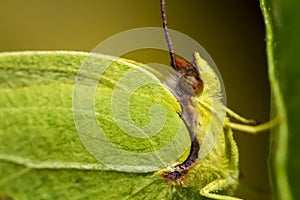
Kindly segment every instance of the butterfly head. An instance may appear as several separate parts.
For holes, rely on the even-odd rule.
[[[201,78],[200,79],[200,74],[198,69],[197,66],[196,66],[189,62],[181,58],[177,57],[174,58],[174,59],[176,67],[172,67],[175,68],[177,72],[180,76],[179,85],[180,89],[185,93],[191,96],[198,96],[203,90],[203,82]]]

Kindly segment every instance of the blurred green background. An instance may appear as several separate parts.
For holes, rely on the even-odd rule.
[[[267,69],[265,49],[265,31],[258,0],[249,0],[239,1],[235,0],[223,1],[212,0],[208,1],[201,0],[167,1],[167,12],[169,27],[188,35],[200,43],[210,54],[221,72],[225,86],[228,106],[244,116],[255,119],[260,122],[267,121],[269,116],[269,85],[267,77]],[[71,50],[90,51],[103,40],[115,34],[129,29],[148,26],[161,27],[159,0],[129,0],[125,1],[109,0],[53,0],[49,1],[33,0],[22,1],[17,0],[1,1],[0,6],[0,51],[39,50]],[[270,199],[267,159],[268,155],[268,134],[264,133],[255,136],[237,132],[235,136],[240,150],[241,185],[236,194],[246,199]],[[142,52],[135,52],[125,56],[141,62],[158,62],[168,63],[168,55],[164,52],[147,50]]]

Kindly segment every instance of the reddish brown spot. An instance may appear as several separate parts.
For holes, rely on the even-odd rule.
[[[180,85],[181,89],[185,91],[188,94],[192,96],[196,96],[200,94],[203,90],[203,82],[200,77],[200,75],[198,69],[194,65],[187,61],[181,58],[175,57],[175,62],[176,68],[178,73],[182,75],[183,79],[180,80]]]
[[[188,69],[193,68],[193,65],[189,62],[184,59],[177,57],[175,57],[175,62],[177,69],[178,72],[182,74],[185,74],[187,68]]]

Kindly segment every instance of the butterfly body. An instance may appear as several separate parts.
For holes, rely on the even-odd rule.
[[[225,126],[227,118],[224,110],[225,106],[223,105],[221,91],[221,83],[213,68],[196,52],[194,54],[194,65],[184,60],[175,58],[176,67],[178,76],[182,77],[182,81],[188,85],[189,91],[182,89],[180,80],[173,88],[181,88],[180,92],[173,92],[180,103],[182,109],[182,113],[181,117],[188,128],[191,140],[191,145],[189,154],[183,163],[177,164],[170,170],[162,170],[162,175],[170,185],[180,191],[179,187],[188,188],[196,188],[201,194],[205,196],[205,191],[216,192],[219,196],[215,199],[226,199],[227,195],[231,195],[234,190],[237,186],[239,173],[238,166],[238,149],[234,140],[231,128]],[[201,80],[193,83],[198,83],[198,88],[192,89],[197,84],[192,84],[187,80],[191,76],[196,80]],[[213,140],[206,140],[211,136],[216,141],[208,146],[207,144]]]

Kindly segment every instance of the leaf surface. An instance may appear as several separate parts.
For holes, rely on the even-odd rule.
[[[271,160],[270,158],[271,177],[273,184],[274,197],[277,199],[299,199],[300,197],[298,186],[300,174],[299,172],[300,164],[298,155],[300,151],[299,144],[300,139],[299,130],[300,107],[299,100],[300,89],[299,78],[300,71],[299,64],[299,58],[300,42],[299,38],[300,32],[300,27],[299,25],[300,17],[299,11],[300,7],[300,1],[268,0],[261,0],[261,6],[265,21],[266,29],[268,62],[269,68],[269,77],[271,85],[272,99],[272,109],[271,117],[279,116],[283,120],[281,124],[272,130],[270,152]]]

